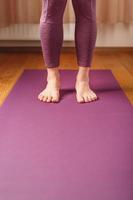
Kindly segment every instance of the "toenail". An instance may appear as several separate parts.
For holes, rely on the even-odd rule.
[[[47,101],[47,98],[45,97],[43,97],[43,101]]]

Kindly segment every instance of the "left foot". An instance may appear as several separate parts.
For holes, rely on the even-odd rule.
[[[83,67],[81,68],[80,66],[79,72],[78,72],[75,85],[76,93],[77,102],[81,103],[85,102],[89,102],[93,101],[97,99],[97,95],[93,92],[95,91],[92,91],[89,85],[88,70],[88,69]]]

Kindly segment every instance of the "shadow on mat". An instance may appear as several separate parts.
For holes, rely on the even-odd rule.
[[[102,92],[108,92],[121,91],[121,88],[119,87],[106,87],[105,85],[105,88],[99,88],[101,87],[97,88],[94,88],[96,89],[92,88],[93,91],[99,94]],[[60,92],[61,99],[65,98],[64,97],[73,93],[76,93],[76,90],[73,88],[69,88],[65,89],[61,89]]]
[[[92,90],[96,93],[98,98],[96,99],[99,100],[100,99],[99,95],[102,93],[103,93],[107,92],[106,93],[113,92],[117,91],[115,92],[121,91],[121,88],[119,86],[111,87],[106,87],[105,85],[105,88],[101,87],[102,88],[98,87],[100,88],[92,88]],[[76,90],[73,88],[67,88],[65,89],[61,89],[60,92],[60,101],[66,97],[64,96],[67,96],[73,93],[76,93]]]
[[[69,89],[61,89],[60,92],[60,96],[62,100],[65,96],[66,96],[76,92],[76,90],[72,88],[67,88]]]
[[[117,91],[121,91],[121,88],[119,87],[108,87],[102,88],[103,87],[94,89],[92,88],[93,91],[97,93],[106,92],[112,92]]]

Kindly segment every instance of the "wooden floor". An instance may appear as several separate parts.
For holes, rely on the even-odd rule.
[[[11,53],[4,52],[0,52],[0,106],[1,106],[18,79],[21,75],[24,69],[45,69],[43,58],[41,52],[30,52],[32,53],[26,52],[21,52],[17,53],[13,52]],[[126,51],[128,50],[122,51],[111,51],[113,50],[108,51],[104,51],[100,50],[102,51],[95,51],[94,54],[93,61],[91,69],[111,69],[115,77],[118,81],[121,87],[127,96],[129,100],[132,104],[133,106],[133,51]],[[78,69],[76,61],[76,56],[75,52],[65,51],[67,52],[62,52],[60,58],[60,69]]]

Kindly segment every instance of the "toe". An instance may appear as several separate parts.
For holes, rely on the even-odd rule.
[[[43,102],[45,102],[47,101],[47,96],[43,96],[43,100],[42,98]]]
[[[86,102],[90,101],[89,100],[88,96],[84,96],[84,101]]]
[[[52,102],[58,102],[59,100],[59,95],[57,94],[58,95],[53,95],[52,100]]]
[[[82,103],[84,102],[84,100],[82,96],[78,95],[77,96],[77,102]]]
[[[90,100],[93,101],[98,97],[96,95],[92,90],[89,95],[90,96]]]
[[[51,100],[51,96],[48,96],[47,101],[48,102],[52,101]]]
[[[91,96],[93,96],[93,98],[97,98],[97,96],[92,90],[91,92]]]
[[[52,100],[52,102],[58,102],[58,98],[57,97],[53,97]]]
[[[38,99],[41,100],[43,99],[43,94],[41,92],[38,96]]]
[[[91,96],[89,94],[88,96],[88,102],[91,102],[92,100]]]
[[[98,97],[94,94],[93,96],[92,94],[92,100],[96,100],[97,98]]]
[[[52,102],[56,102],[56,98],[54,97],[52,97]]]
[[[93,101],[94,100],[94,96],[92,95],[88,96],[90,97],[90,101]]]

